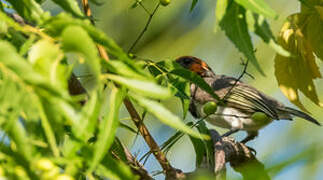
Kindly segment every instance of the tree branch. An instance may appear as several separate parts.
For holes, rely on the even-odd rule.
[[[214,130],[210,130],[211,135],[214,145],[215,159],[215,163],[214,172],[216,176],[216,179],[221,179],[221,180],[226,178],[226,163],[230,163],[231,167],[242,175],[244,179],[254,179],[269,180],[270,178],[268,174],[265,170],[264,165],[259,161],[258,161],[254,155],[247,146],[242,143],[235,141],[233,138],[227,137],[222,138],[219,133]]]

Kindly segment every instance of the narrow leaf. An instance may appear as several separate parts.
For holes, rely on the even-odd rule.
[[[192,12],[196,5],[197,5],[198,1],[199,0],[192,0],[191,9],[190,7],[190,12]]]
[[[93,157],[91,161],[89,171],[91,172],[94,170],[104,157],[111,146],[112,145],[119,122],[118,117],[119,119],[119,110],[123,100],[124,96],[124,91],[120,90],[116,87],[112,87],[112,90],[110,95],[109,110],[108,114],[104,117],[103,121],[101,122],[99,131],[98,138],[94,146],[94,152]]]
[[[123,77],[110,74],[106,75],[105,76],[105,77],[118,83],[144,96],[159,99],[166,99],[171,97],[172,95],[171,91],[167,88],[161,86],[152,81],[143,80],[133,79]]]
[[[98,87],[99,83],[100,65],[100,59],[99,59],[96,47],[93,41],[86,31],[81,27],[77,26],[69,26],[63,31],[62,36],[63,49],[67,52],[74,52],[80,54],[82,59],[83,57],[89,70],[91,75],[91,83],[92,87],[90,87],[90,90],[94,90]]]
[[[266,17],[273,18],[277,18],[278,16],[276,12],[271,8],[270,7],[265,1],[261,0],[235,0],[235,2],[239,4],[245,8],[246,9],[248,9],[254,12],[255,13],[261,14]]]
[[[149,112],[155,116],[163,123],[169,126],[186,133],[192,136],[198,138],[207,139],[211,138],[207,135],[201,134],[193,130],[189,127],[175,115],[166,108],[159,103],[155,101],[147,99],[141,96],[136,95],[132,93],[131,92],[131,97],[133,98],[142,106]]]
[[[255,56],[253,46],[251,40],[251,38],[249,34],[245,16],[245,9],[236,3],[232,2],[227,9],[226,13],[221,22],[220,21],[220,26],[222,30],[224,30],[229,39],[232,41],[239,50],[239,51],[243,53],[257,69],[263,76],[265,74],[264,73],[257,60]]]
[[[193,72],[190,71],[183,68],[179,68],[181,69],[176,69],[168,73],[170,73],[179,76],[195,84],[200,87],[200,88],[204,90],[214,97],[215,99],[220,100],[220,98],[215,94],[213,89],[198,75]]]

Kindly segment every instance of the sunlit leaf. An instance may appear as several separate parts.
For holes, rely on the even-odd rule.
[[[102,31],[94,27],[88,20],[84,20],[76,19],[67,14],[63,13],[62,13],[58,15],[49,19],[49,20],[45,22],[46,31],[51,34],[55,36],[59,36],[66,27],[74,25],[81,26],[95,42],[102,45],[108,49],[109,50],[109,54],[114,56],[121,60],[129,60],[128,55],[118,46],[114,40],[110,38]]]
[[[323,5],[321,6],[316,6],[312,9],[312,13],[308,14],[308,16],[306,20],[307,23],[305,28],[304,28],[302,32],[303,32],[305,37],[309,42],[309,43],[313,49],[313,50],[317,57],[319,57],[323,62],[323,38],[322,34],[323,28]]]
[[[63,57],[63,53],[62,52],[57,45],[46,40],[41,40],[33,45],[30,50],[28,54],[28,58],[29,62],[33,65],[34,70],[38,72],[44,76],[42,77],[47,77],[49,82],[58,87],[67,88],[67,77],[69,76],[66,76],[67,72],[66,66],[60,64]]]
[[[323,107],[323,103],[319,101],[316,90],[313,80],[316,78],[322,78],[321,74],[316,64],[315,59],[312,48],[308,41],[304,37],[301,27],[305,23],[304,18],[307,18],[300,14],[294,14],[288,18],[288,21],[284,23],[278,38],[279,42],[283,48],[287,49],[293,55],[289,57],[284,57],[278,54],[276,55],[275,62],[275,74],[280,88],[287,98],[293,103],[303,110],[306,110],[300,101],[298,91],[300,91],[307,97],[316,104]]]
[[[131,90],[136,91],[134,92],[139,93],[144,96],[159,99],[166,99],[171,97],[172,95],[171,91],[167,88],[161,86],[152,81],[143,80],[133,79],[123,77],[110,74],[104,76],[108,77],[107,78],[116,82],[123,85]]]
[[[184,122],[179,118],[158,102],[144,98],[144,97],[136,95],[132,93],[131,96],[133,98],[137,101],[139,105],[143,106],[146,110],[155,116],[163,123],[169,126],[186,133],[192,136],[198,138],[207,139],[211,138],[207,135],[203,134],[201,134],[191,129],[190,127],[186,126]]]
[[[93,90],[97,88],[99,83],[100,65],[100,59],[99,59],[96,47],[94,43],[86,31],[82,28],[78,26],[69,26],[63,31],[62,36],[63,49],[68,52],[72,52],[76,53],[81,56],[80,57],[80,61],[85,60],[86,65],[88,68],[91,75],[91,86],[92,84],[91,90]]]
[[[248,9],[254,12],[262,15],[266,17],[275,18],[277,18],[278,15],[277,14],[265,1],[261,0],[236,0],[234,1],[241,5],[246,9]]]
[[[226,12],[228,6],[229,0],[219,0],[221,1],[217,1],[216,6],[215,13],[216,23],[215,27],[215,31],[217,31],[219,24],[222,20]]]
[[[145,72],[139,67],[135,64],[131,62],[127,62],[115,60],[111,60],[107,62],[105,61],[103,62],[105,67],[108,71],[109,72],[115,73],[126,77],[134,78],[144,80],[152,80],[152,76],[150,76],[150,74]]]

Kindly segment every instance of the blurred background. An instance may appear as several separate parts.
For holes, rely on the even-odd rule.
[[[216,0],[200,0],[194,10],[190,13],[191,0],[173,0],[168,7],[160,7],[143,39],[138,43],[133,52],[138,56],[151,59],[156,61],[175,58],[184,55],[191,55],[199,57],[206,61],[216,73],[238,77],[243,68],[240,64],[240,58],[243,57],[220,29],[215,28],[215,12]],[[273,179],[323,179],[323,128],[296,118],[295,121],[277,121],[263,129],[257,139],[247,144],[257,150],[257,158],[265,164]],[[135,40],[144,26],[148,18],[147,14],[140,6],[132,10],[131,6],[135,0],[102,0],[102,6],[91,5],[97,26],[103,30],[127,51]],[[261,76],[251,64],[247,69],[255,78],[244,77],[243,81],[247,82],[265,93],[274,97],[289,106],[294,107],[281,93],[274,75],[274,62],[275,52],[254,35],[252,39],[256,50],[256,55],[267,76]],[[195,154],[194,149],[188,137],[184,137],[174,146],[167,155],[173,166],[186,172],[195,170]],[[277,34],[286,17],[299,11],[300,7],[298,0],[275,0],[266,2],[281,16],[276,20],[269,20],[273,33]],[[121,128],[118,132],[118,136],[129,148],[139,158],[149,150],[142,138]],[[159,144],[165,141],[176,131],[162,124],[153,117],[148,115],[145,119],[145,123]],[[323,123],[323,110],[315,105],[303,96],[301,96],[305,106],[317,120]],[[182,116],[180,101],[174,98],[166,102],[168,108],[180,116]],[[149,172],[158,174],[161,168],[152,155],[145,165]],[[320,100],[323,101],[323,79],[314,81]],[[53,14],[60,13],[60,8],[48,1],[43,6]],[[143,0],[144,5],[152,12],[158,0]],[[121,121],[132,126],[128,113],[123,109],[120,116]],[[240,175],[229,168],[228,173],[228,179],[241,179]],[[323,61],[316,60],[321,72],[323,72]],[[242,139],[246,134],[242,132],[235,135],[238,140]],[[193,117],[189,114],[184,121],[192,121]],[[155,179],[163,179],[163,175],[156,175]],[[222,134],[225,130],[216,128]]]

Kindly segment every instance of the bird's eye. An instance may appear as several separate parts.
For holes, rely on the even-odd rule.
[[[185,65],[188,65],[192,62],[191,59],[187,58],[186,57],[183,61]]]

